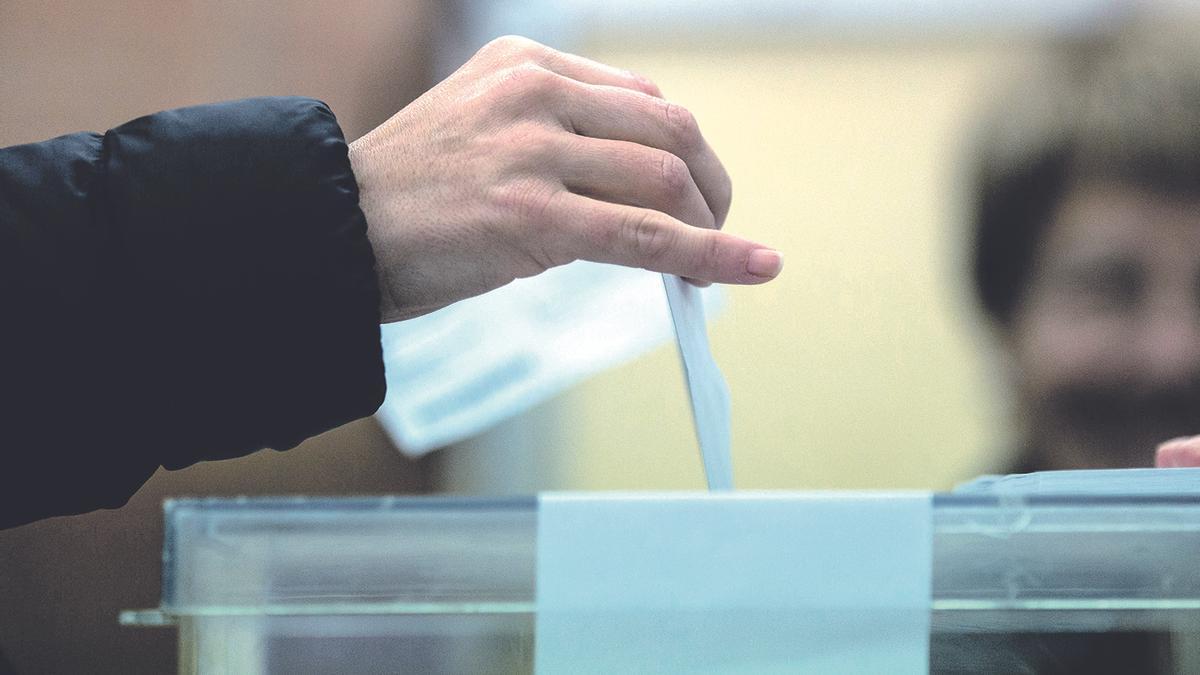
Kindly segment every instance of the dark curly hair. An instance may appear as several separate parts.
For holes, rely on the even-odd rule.
[[[1072,187],[1082,180],[1108,179],[1168,194],[1200,194],[1200,36],[1178,24],[1142,21],[1107,35],[1058,45],[1046,62],[999,101],[976,141],[974,164],[974,235],[971,272],[978,298],[985,313],[1001,326],[1009,325],[1025,291],[1037,249],[1053,212]]]

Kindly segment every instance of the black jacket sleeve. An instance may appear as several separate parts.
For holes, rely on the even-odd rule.
[[[380,405],[385,389],[379,334],[379,295],[371,250],[344,139],[331,111],[319,101],[296,98],[263,98],[175,110],[144,117],[102,134],[82,133],[0,151],[0,527],[123,504],[158,467],[179,468],[201,460],[234,457],[265,447],[284,449],[322,431],[373,412]]]

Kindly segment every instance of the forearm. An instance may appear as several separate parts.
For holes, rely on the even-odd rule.
[[[4,453],[12,466],[28,463],[30,468],[2,473],[0,524],[120,504],[161,464],[174,469],[200,460],[236,456],[264,447],[287,448],[316,433],[372,412],[382,399],[384,385],[378,335],[379,297],[373,262],[345,144],[331,112],[318,102],[299,99],[261,99],[166,112],[136,120],[103,136],[86,135],[0,151],[0,186],[5,276],[3,300],[11,326],[0,358],[14,377],[3,378],[3,394],[20,403],[5,412],[11,436]]]

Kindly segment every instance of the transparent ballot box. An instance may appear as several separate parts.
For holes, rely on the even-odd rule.
[[[538,636],[539,498],[377,498],[254,498],[182,500],[167,502],[162,603],[157,610],[126,611],[121,618],[125,624],[173,627],[179,632],[180,673],[533,673]],[[1200,633],[1200,496],[1187,490],[1097,491],[1009,482],[991,477],[931,498],[932,543],[927,622],[929,672],[1200,672],[1196,635]],[[718,672],[756,672],[727,665]],[[770,672],[804,672],[783,667]]]

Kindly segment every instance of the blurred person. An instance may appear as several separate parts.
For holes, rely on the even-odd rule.
[[[1137,21],[1110,33],[1063,44],[999,101],[981,135],[975,165],[975,224],[972,269],[975,292],[1000,345],[1005,369],[1015,393],[1014,412],[1019,452],[1005,472],[1152,466],[1158,449],[1158,465],[1184,464],[1196,444],[1188,439],[1162,443],[1200,430],[1200,54],[1191,31],[1153,21]],[[935,640],[933,648],[948,657],[942,662],[1007,672],[1064,673],[1174,673],[1171,639],[1166,633],[981,633]]]
[[[121,504],[161,464],[171,467],[242,454],[264,446],[288,448],[307,436],[371,412],[382,392],[378,323],[417,315],[577,258],[636,265],[714,282],[760,283],[779,273],[779,254],[717,231],[729,206],[728,178],[685,111],[662,100],[653,85],[641,78],[521,40],[494,42],[451,78],[349,147],[328,107],[310,99],[256,99],[153,114],[102,134],[82,134],[0,150],[6,307],[14,329],[6,339],[7,394],[22,402],[5,415],[27,466],[5,475],[3,519],[8,526],[47,516]],[[52,423],[60,405],[80,414],[73,426]],[[91,329],[86,342],[72,338],[79,323]]]
[[[1192,34],[1155,24],[1067,46],[1001,101],[983,138],[977,162],[977,191],[973,277],[978,298],[998,337],[1013,386],[1021,452],[1010,471],[1149,466],[1157,443],[1200,431],[1200,55]]]

